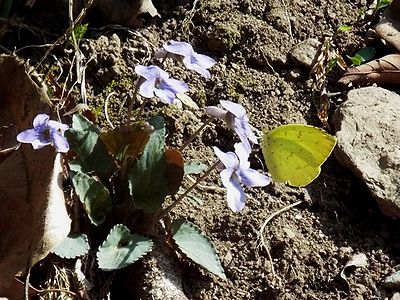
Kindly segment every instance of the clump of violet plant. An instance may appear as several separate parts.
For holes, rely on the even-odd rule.
[[[115,224],[96,253],[99,268],[108,271],[123,268],[139,259],[152,249],[154,239],[168,239],[161,244],[174,245],[189,258],[206,269],[225,279],[226,277],[212,244],[195,225],[186,220],[175,220],[171,222],[169,212],[173,209],[215,169],[220,171],[221,180],[227,192],[226,196],[228,207],[234,212],[240,212],[245,206],[246,197],[242,186],[253,187],[260,187],[268,185],[271,179],[250,167],[249,156],[252,150],[250,142],[257,144],[257,138],[252,131],[246,111],[240,104],[227,100],[220,100],[221,108],[211,105],[204,110],[211,117],[178,149],[168,149],[165,144],[165,125],[162,117],[156,117],[149,120],[143,120],[141,114],[147,100],[156,97],[169,106],[175,104],[177,95],[188,91],[189,87],[187,83],[171,77],[162,67],[154,65],[147,66],[137,65],[134,69],[138,76],[134,92],[136,98],[139,94],[145,99],[132,121],[130,115],[133,109],[133,103],[129,104],[126,125],[104,132],[82,116],[74,114],[71,128],[67,125],[51,120],[44,114],[39,114],[33,121],[33,129],[28,129],[20,133],[16,139],[22,143],[31,143],[35,150],[48,145],[53,145],[58,152],[67,153],[71,145],[73,153],[68,156],[68,169],[75,193],[92,224],[99,227],[101,233],[102,223],[108,220],[107,224]],[[186,147],[214,117],[221,119],[238,135],[240,142],[233,145],[234,151],[223,152],[216,146],[212,147],[218,159],[183,193],[179,193],[184,175],[184,162],[182,153]],[[206,78],[211,78],[210,69],[216,62],[212,57],[195,52],[190,43],[171,41],[163,45],[162,49],[156,52],[155,56],[163,60],[170,58],[182,62],[188,69],[193,70]],[[158,234],[155,227],[161,219],[172,225],[165,228],[165,235]],[[181,243],[176,237],[184,235],[191,243]],[[200,256],[197,251],[200,248],[204,250]],[[153,222],[141,222],[147,218]],[[175,243],[167,240],[173,238]],[[166,205],[168,198],[171,203]]]

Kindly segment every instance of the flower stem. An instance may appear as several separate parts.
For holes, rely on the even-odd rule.
[[[146,98],[144,99],[143,100],[143,101],[140,107],[138,112],[136,113],[136,117],[140,116],[144,110],[145,106],[148,101]]]
[[[128,109],[127,116],[126,125],[130,125],[132,112],[133,108],[133,104],[134,100],[137,96],[137,94],[139,87],[139,83],[141,76],[139,76],[135,83],[135,87],[133,95],[129,98],[128,105]],[[143,111],[142,106],[141,108],[140,113]],[[145,100],[144,103],[146,102]],[[143,104],[141,105],[144,106]]]
[[[178,150],[181,152],[192,142],[194,138],[196,138],[205,127],[209,124],[212,119],[210,116],[209,118],[205,120],[203,124],[189,137],[189,139],[184,142],[184,143]]]
[[[162,219],[165,216],[179,203],[181,202],[183,198],[187,196],[200,182],[205,178],[220,164],[220,160],[217,160],[210,168],[205,171],[203,175],[198,178],[194,184],[189,187],[186,191],[177,198],[174,203],[173,203],[164,210],[163,210],[158,218],[158,220]]]

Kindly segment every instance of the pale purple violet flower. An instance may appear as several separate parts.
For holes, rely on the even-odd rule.
[[[229,128],[235,131],[238,135],[240,140],[244,145],[249,153],[251,152],[251,146],[249,140],[253,142],[254,144],[258,144],[257,138],[252,131],[249,122],[245,109],[239,104],[226,100],[220,100],[220,104],[224,109],[214,106],[210,106],[206,108],[206,113],[214,117],[219,118],[224,120]]]
[[[202,75],[206,78],[210,78],[211,76],[210,72],[207,69],[211,68],[216,62],[215,60],[208,56],[203,54],[196,53],[193,48],[189,43],[183,42],[179,42],[171,40],[169,43],[163,45],[163,49],[159,50],[155,53],[155,57],[161,58],[168,57],[177,60],[182,61],[183,63],[188,69],[193,70]]]
[[[147,66],[137,65],[135,68],[135,72],[146,80],[140,85],[139,92],[140,95],[146,98],[151,98],[155,96],[159,97],[164,103],[173,104],[175,103],[176,94],[183,93],[189,90],[188,85],[183,82],[169,77],[168,73],[163,70],[157,66]]]
[[[225,167],[220,173],[221,179],[223,184],[227,190],[227,199],[228,205],[233,212],[238,212],[244,208],[245,204],[245,194],[241,185],[243,184],[249,187],[266,186],[271,182],[271,179],[255,170],[250,168],[250,162],[248,161],[249,153],[242,143],[235,143],[235,152],[222,152],[218,147],[213,147],[215,153]]]
[[[35,128],[25,130],[17,135],[17,140],[22,143],[31,143],[34,149],[39,149],[50,144],[54,146],[58,152],[66,153],[69,149],[69,145],[67,140],[63,135],[64,131],[68,130],[70,126],[49,119],[49,116],[45,114],[38,114],[33,121],[33,127]]]

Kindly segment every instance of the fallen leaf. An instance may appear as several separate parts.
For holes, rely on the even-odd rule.
[[[354,84],[367,82],[374,83],[386,83],[397,84],[400,80],[400,53],[396,54],[391,54],[362,65],[356,67],[350,68],[347,71],[337,83],[345,85],[347,86],[350,82]]]
[[[24,144],[0,163],[0,199],[2,206],[0,213],[0,295],[15,299],[20,297],[15,290],[8,287],[13,283],[15,273],[21,271],[25,273],[26,269],[45,257],[55,245],[62,241],[70,231],[70,220],[66,211],[64,196],[62,188],[62,165],[61,156],[51,147],[47,147],[34,151],[31,145]],[[0,107],[0,126],[14,125],[17,133],[32,126],[32,121],[38,113],[50,113],[49,100],[44,90],[39,88],[26,74],[24,62],[14,57],[0,55]],[[12,135],[9,142],[13,144],[16,135]]]

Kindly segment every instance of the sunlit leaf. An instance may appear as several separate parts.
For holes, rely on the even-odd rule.
[[[69,259],[78,257],[84,255],[88,252],[89,248],[88,237],[84,234],[70,234],[58,245],[52,250],[53,253],[63,258],[67,258]]]
[[[365,62],[367,62],[369,61],[375,56],[376,52],[375,48],[373,47],[365,47],[361,49],[352,57],[348,56],[349,59],[351,59],[353,65],[358,66]]]
[[[152,213],[160,207],[165,197],[168,193],[168,182],[166,176],[165,140],[165,128],[164,119],[161,117],[155,117],[148,122],[154,127],[154,131],[151,135],[149,140],[146,145],[142,155],[141,155],[133,166],[128,176],[130,193],[137,208],[143,209],[145,213]]]
[[[225,274],[213,244],[208,237],[205,236],[197,226],[190,222],[182,219],[180,219],[173,222],[172,226],[173,234],[173,239],[179,248],[187,257],[207,270],[215,274],[221,278],[226,279]]]
[[[188,162],[184,164],[184,174],[186,175],[195,174],[199,174],[207,169],[208,167],[207,165],[199,162]]]
[[[121,224],[116,224],[111,230],[107,238],[99,248],[97,255],[97,259],[99,268],[105,271],[110,271],[123,268],[135,262],[151,250],[153,243],[150,238],[137,234],[131,234],[128,228]]]
[[[354,28],[352,27],[354,26],[342,25],[337,28],[337,32],[345,32],[350,30]]]

